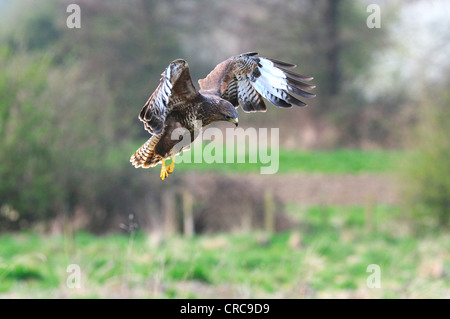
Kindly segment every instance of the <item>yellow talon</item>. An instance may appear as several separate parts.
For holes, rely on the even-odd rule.
[[[170,165],[168,166],[167,167],[167,171],[169,174],[173,172],[175,164],[175,157],[176,156],[172,157],[172,161]]]
[[[162,164],[160,176],[161,180],[163,180],[168,177],[168,173],[166,169],[165,163],[165,159],[163,158],[162,160]]]
[[[163,180],[168,177],[169,174],[173,172],[175,164],[175,157],[172,157],[172,161],[170,165],[166,166],[165,162],[166,158],[165,160],[163,157],[162,162],[160,177],[162,181]]]

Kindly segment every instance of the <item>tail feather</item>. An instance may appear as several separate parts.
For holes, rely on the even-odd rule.
[[[163,158],[159,155],[155,154],[155,146],[159,140],[159,136],[154,135],[144,144],[131,156],[130,161],[136,168],[141,167],[146,168],[156,166]]]

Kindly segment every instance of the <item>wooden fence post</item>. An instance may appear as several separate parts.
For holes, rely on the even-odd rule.
[[[194,234],[194,229],[193,208],[193,197],[191,193],[187,190],[186,189],[182,191],[182,199],[183,221],[183,226],[184,236],[188,237],[192,237]]]
[[[177,233],[178,226],[175,209],[175,200],[173,191],[165,190],[162,195],[162,209],[164,216],[164,233],[167,235],[173,235]]]
[[[247,233],[251,231],[252,229],[252,222],[253,212],[251,203],[246,201],[242,206],[241,221],[241,230],[243,233]]]
[[[275,204],[274,200],[273,193],[269,191],[266,191],[264,195],[264,227],[267,232],[272,233],[274,232],[275,228]]]

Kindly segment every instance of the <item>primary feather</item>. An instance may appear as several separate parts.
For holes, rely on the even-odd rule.
[[[236,106],[241,106],[244,112],[266,111],[262,97],[266,99],[276,106],[280,107],[303,106],[307,105],[293,95],[295,95],[305,98],[313,98],[315,95],[306,91],[316,87],[306,83],[314,78],[301,75],[284,69],[287,68],[295,68],[296,65],[272,59],[261,57],[257,57],[255,52],[249,52],[228,59],[217,66],[205,79],[199,80],[201,91],[213,91],[223,98],[228,100]]]

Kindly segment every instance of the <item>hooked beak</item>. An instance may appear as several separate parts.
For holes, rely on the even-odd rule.
[[[229,121],[233,123],[234,123],[237,128],[238,124],[238,118],[237,117],[231,120]]]

